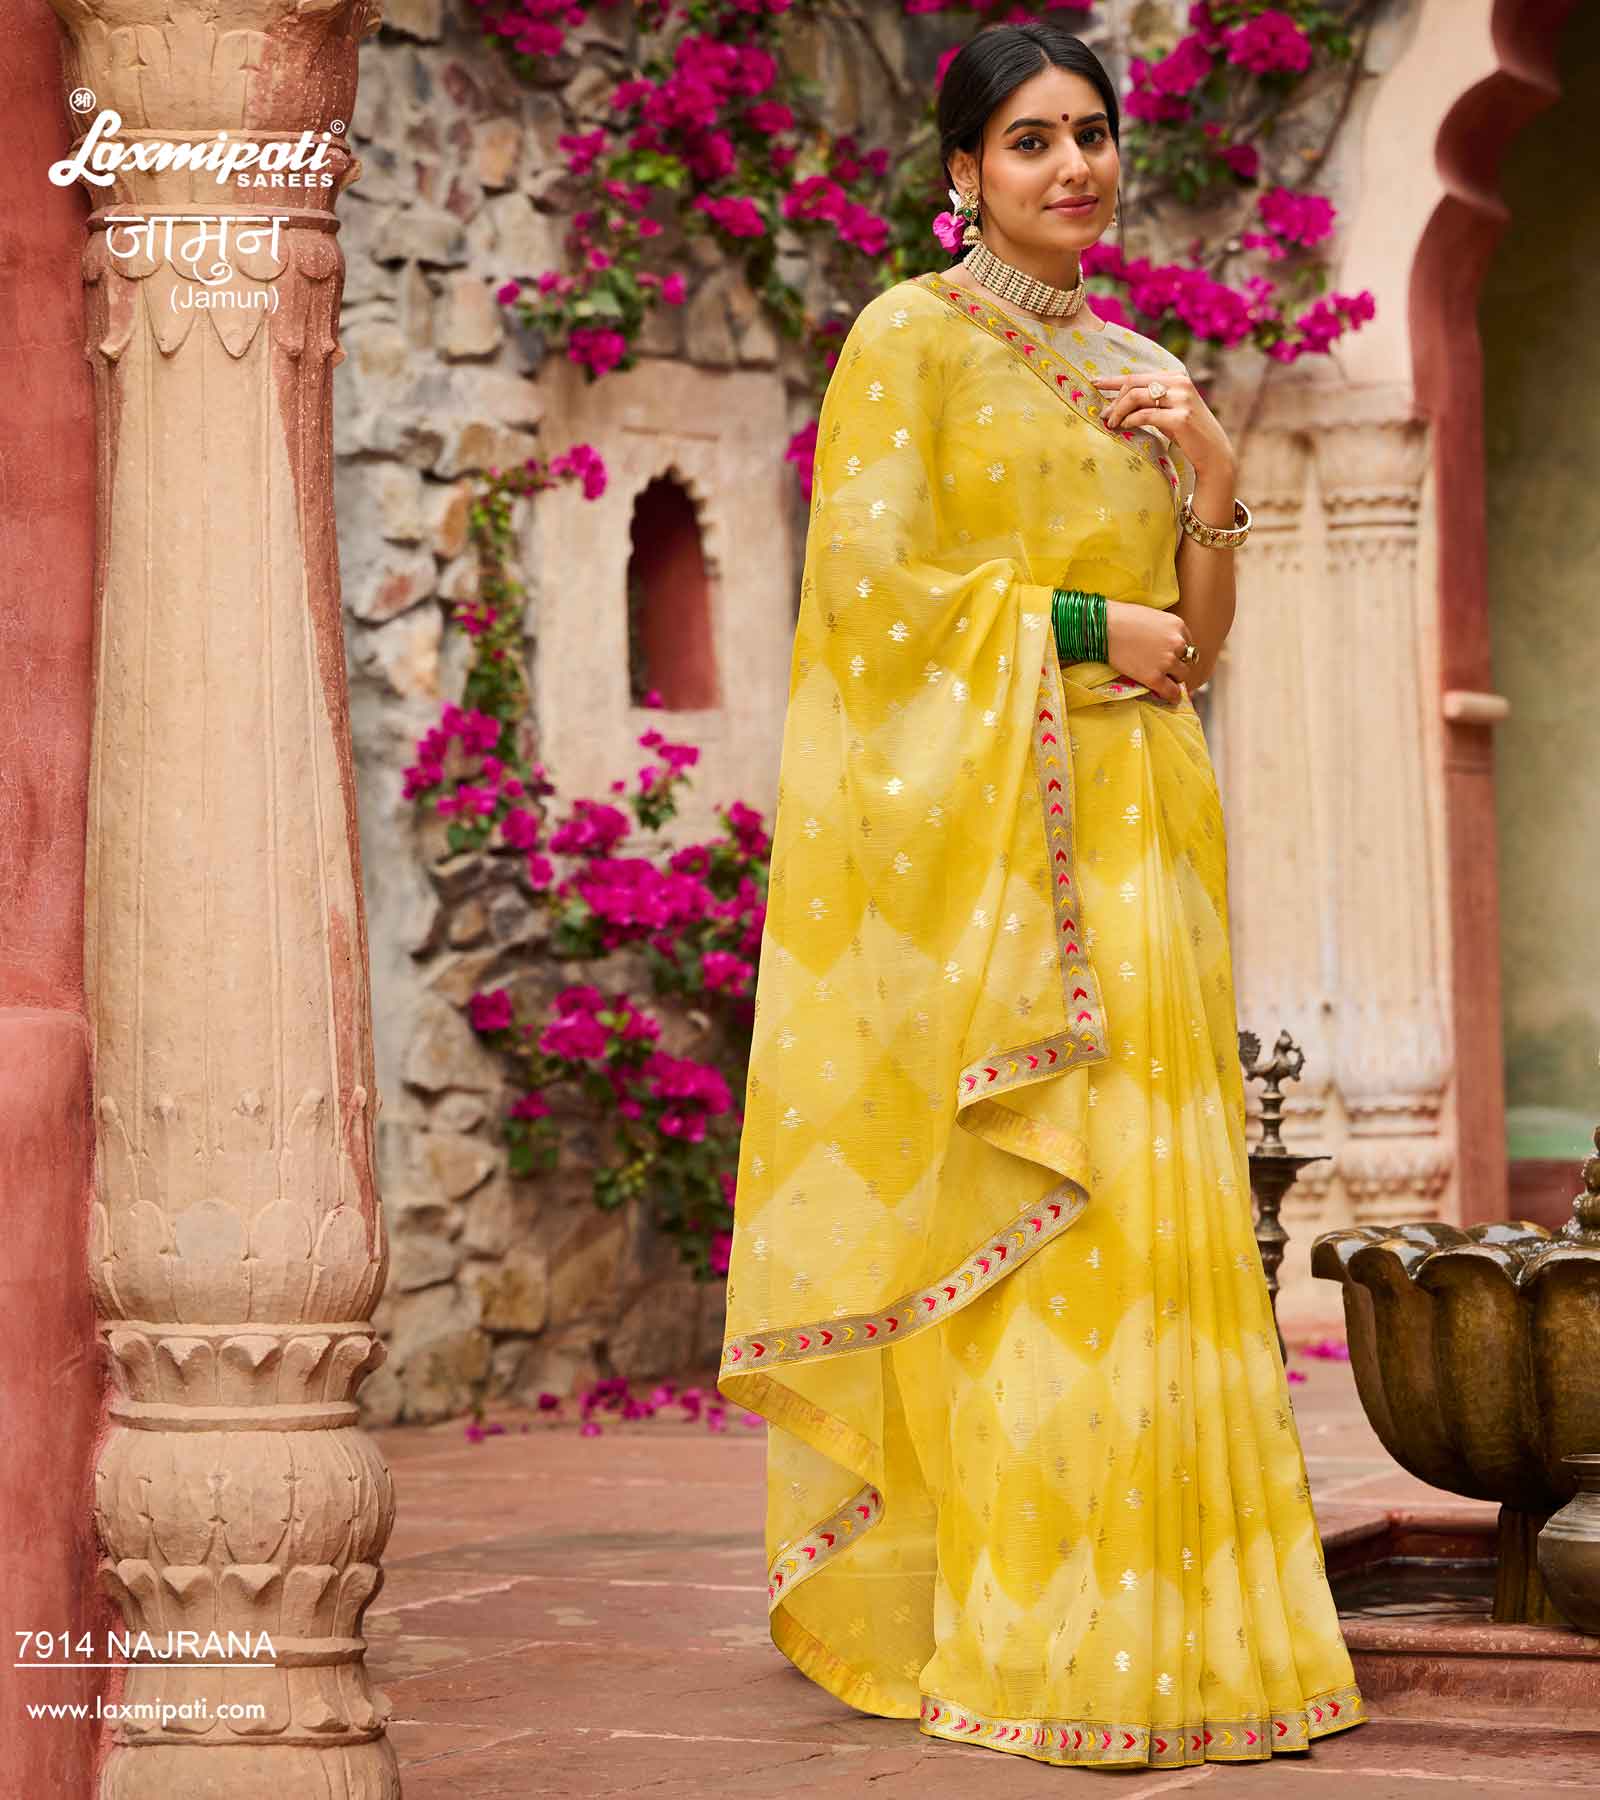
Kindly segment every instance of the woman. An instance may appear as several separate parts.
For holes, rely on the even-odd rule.
[[[824,401],[782,768],[737,1197],[720,1392],[769,1419],[767,1542],[771,1636],[798,1668],[855,1709],[919,1721],[921,1732],[1057,1763],[1178,1765],[1296,1750],[1363,1717],[1329,1591],[1251,1220],[1219,795],[1187,683],[1208,677],[1233,616],[1234,450],[1174,356],[1082,306],[1078,257],[1111,220],[1117,187],[1118,102],[1102,67],[1081,41],[1043,23],[983,28],[949,65],[938,104],[945,167],[978,227],[961,267],[900,283],[866,305],[847,336]],[[1055,593],[1064,583],[1106,598],[1102,659],[1057,655]]]

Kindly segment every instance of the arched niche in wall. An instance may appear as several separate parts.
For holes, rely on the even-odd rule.
[[[650,480],[634,497],[630,527],[630,551],[626,577],[630,700],[640,706],[653,689],[666,711],[707,710],[720,705],[721,693],[713,624],[712,588],[698,507],[681,477],[673,469]]]

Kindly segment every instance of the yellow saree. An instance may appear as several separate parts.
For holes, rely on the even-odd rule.
[[[853,323],[824,400],[781,775],[730,1259],[720,1393],[768,1419],[767,1546],[772,1640],[803,1673],[857,1710],[920,1721],[921,1732],[1059,1764],[1172,1764],[1268,1758],[1363,1718],[1329,1590],[1251,1221],[1219,796],[1193,704],[1166,704],[1104,664],[1058,664],[1048,617],[1056,583],[1170,607],[1183,469],[1157,434],[1103,429],[1093,374],[1177,359],[1121,327],[1051,345],[933,273],[878,295]]]

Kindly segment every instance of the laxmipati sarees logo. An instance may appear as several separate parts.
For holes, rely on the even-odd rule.
[[[121,141],[122,118],[115,110],[100,110],[73,154],[49,167],[50,182],[65,187],[80,179],[97,187],[109,187],[121,171],[193,170],[211,172],[218,183],[241,189],[329,187],[336,177],[326,165],[329,147],[345,130],[343,120],[333,120],[329,129],[316,134],[303,129],[295,140],[275,139],[261,144],[219,129],[211,139],[173,140],[140,137],[133,141]],[[95,96],[87,89],[75,89],[69,99],[72,109],[80,114],[95,110]]]

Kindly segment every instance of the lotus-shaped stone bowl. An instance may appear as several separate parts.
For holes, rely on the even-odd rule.
[[[1535,1541],[1546,1520],[1578,1491],[1578,1466],[1562,1459],[1600,1449],[1600,1234],[1579,1217],[1557,1234],[1518,1220],[1460,1228],[1438,1222],[1341,1229],[1318,1237],[1312,1251],[1313,1274],[1341,1281],[1351,1362],[1363,1408],[1383,1444],[1403,1467],[1432,1486],[1501,1505],[1495,1620],[1552,1623],[1558,1618],[1539,1573]]]

